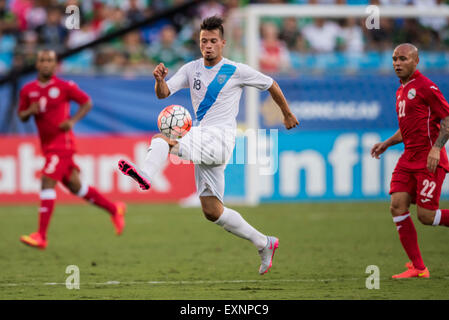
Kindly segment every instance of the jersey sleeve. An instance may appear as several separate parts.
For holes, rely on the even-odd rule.
[[[25,89],[27,88],[23,88],[20,90],[19,99],[19,103],[18,112],[24,111],[24,110],[28,109],[30,104],[28,94],[28,90]]]
[[[441,119],[449,116],[449,105],[448,103],[439,89],[435,84],[431,83],[426,86],[425,93],[425,99],[428,104],[433,112]]]
[[[264,74],[245,64],[238,64],[239,71],[243,86],[247,86],[254,87],[258,89],[263,91],[267,90],[272,86],[273,82],[272,78]]]
[[[170,92],[170,96],[181,89],[190,87],[189,86],[188,77],[188,65],[184,65],[166,82]]]
[[[85,92],[81,90],[75,82],[71,81],[70,80],[67,84],[68,98],[70,100],[72,100],[76,102],[81,105],[85,104],[86,103],[90,100],[90,97]]]

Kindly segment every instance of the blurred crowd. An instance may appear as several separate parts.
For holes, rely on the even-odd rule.
[[[162,62],[172,70],[192,59],[199,57],[198,38],[199,26],[203,17],[219,15],[226,19],[225,34],[227,42],[225,56],[236,61],[245,62],[244,20],[238,15],[238,9],[252,3],[291,4],[384,5],[411,5],[419,7],[429,7],[449,4],[449,0],[272,0],[261,1],[241,0],[227,0],[217,1],[209,0],[192,9],[158,21],[91,49],[84,50],[65,60],[61,67],[65,72],[112,72],[151,73],[157,63]],[[188,0],[18,0],[0,0],[0,74],[5,73],[14,66],[18,68],[34,61],[36,51],[40,48],[51,48],[60,53],[87,43],[149,17],[165,9],[182,4]],[[380,29],[367,30],[365,20],[352,18],[342,19],[305,18],[289,17],[285,18],[265,18],[261,19],[260,69],[268,73],[287,72],[292,69],[292,58],[297,54],[343,53],[352,54],[388,51],[396,44],[403,42],[413,42],[420,50],[449,51],[449,19],[436,17],[414,19],[380,18]],[[66,19],[72,12],[65,13],[69,5],[76,5],[80,10],[80,28],[71,30],[66,27]]]

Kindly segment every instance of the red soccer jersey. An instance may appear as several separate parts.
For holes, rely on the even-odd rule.
[[[72,81],[65,81],[53,76],[49,82],[44,84],[36,80],[25,85],[20,92],[19,112],[25,110],[34,102],[39,102],[39,112],[35,117],[36,124],[38,129],[43,153],[46,154],[50,152],[75,152],[75,142],[72,130],[64,131],[59,128],[59,125],[70,118],[70,101],[74,101],[80,104],[85,104],[90,100],[89,96],[84,92]]]
[[[449,106],[438,87],[429,79],[416,70],[407,84],[400,86],[396,93],[396,111],[398,116],[399,126],[405,148],[404,152],[400,159],[400,163],[407,168],[413,170],[426,168],[428,153],[435,142],[439,134],[441,120],[449,115]],[[449,172],[449,166],[447,154],[445,148],[443,147],[440,154],[440,166]]]

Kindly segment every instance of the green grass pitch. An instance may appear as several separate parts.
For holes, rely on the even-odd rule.
[[[390,275],[403,271],[407,258],[402,248],[386,202],[357,203],[264,204],[253,208],[235,207],[251,224],[262,232],[279,237],[280,247],[276,253],[272,269],[264,276],[258,275],[259,255],[251,243],[232,235],[205,219],[198,208],[181,208],[176,205],[128,205],[127,226],[122,236],[115,236],[108,215],[96,207],[87,204],[69,206],[57,205],[50,226],[48,248],[44,251],[28,247],[18,241],[20,235],[35,231],[37,220],[37,206],[0,207],[0,299],[199,299],[203,300],[272,299],[276,300],[305,299],[449,299],[449,228],[423,226],[417,221],[414,206],[411,211],[417,230],[423,257],[431,273],[431,279],[392,280]],[[67,265],[77,265],[80,271],[80,290],[70,290],[65,287]],[[374,264],[380,269],[380,289],[366,289],[366,267]],[[449,207],[449,202],[443,202],[441,207]]]

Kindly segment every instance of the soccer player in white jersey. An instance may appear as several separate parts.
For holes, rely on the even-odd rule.
[[[223,202],[224,186],[224,170],[234,148],[235,141],[236,119],[243,87],[250,86],[263,90],[268,90],[272,97],[283,113],[285,126],[288,130],[300,124],[291,111],[280,87],[272,78],[263,74],[244,64],[231,61],[221,56],[225,45],[223,25],[223,21],[220,17],[215,16],[203,19],[200,32],[200,48],[203,57],[182,66],[169,80],[165,81],[168,70],[161,62],[153,72],[156,81],[155,88],[156,95],[160,99],[166,98],[183,88],[190,88],[191,98],[199,125],[193,127],[182,139],[172,140],[161,134],[154,135],[142,168],[138,168],[133,164],[125,160],[119,160],[119,170],[137,181],[143,190],[149,189],[156,173],[160,171],[170,152],[195,163],[195,176],[197,191],[205,217],[235,235],[250,241],[255,245],[261,258],[259,273],[263,276],[271,267],[274,253],[280,243],[276,237],[264,235],[249,224],[238,212],[224,206]]]

